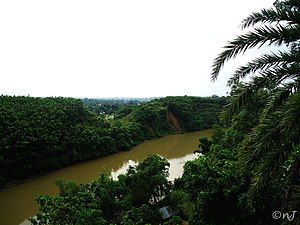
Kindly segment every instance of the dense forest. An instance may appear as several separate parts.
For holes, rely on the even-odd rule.
[[[44,173],[70,164],[103,156],[121,151],[127,151],[142,141],[174,133],[198,130],[210,127],[218,121],[218,115],[221,109],[226,103],[226,98],[212,97],[205,98],[195,97],[170,97],[153,100],[148,102],[136,101],[125,102],[96,100],[83,101],[79,99],[69,98],[43,98],[0,96],[0,184],[4,185],[5,183],[26,178],[30,176]]]
[[[221,112],[221,124],[214,127],[213,140],[201,139],[199,144],[204,154],[197,159],[185,164],[183,176],[172,183],[166,182],[168,162],[157,156],[151,156],[138,166],[130,168],[126,174],[120,176],[118,182],[102,175],[97,181],[84,185],[59,182],[60,195],[55,197],[41,196],[36,199],[41,209],[36,219],[32,220],[33,224],[101,224],[182,224],[182,220],[192,225],[275,225],[300,224],[300,75],[299,63],[300,47],[300,4],[298,0],[277,0],[272,8],[253,13],[242,21],[242,28],[247,30],[226,45],[223,52],[216,58],[213,64],[212,80],[217,79],[220,71],[226,62],[249,49],[266,44],[283,48],[263,55],[238,68],[233,74],[228,83],[231,87],[230,104]],[[195,110],[187,107],[182,112],[173,106],[173,101],[182,106],[185,102],[167,98],[159,101],[159,104],[168,106],[173,115],[177,115],[179,123],[184,118],[185,124],[180,127],[185,130],[193,130],[196,124],[204,124],[210,120],[191,117],[186,112]],[[169,221],[162,221],[158,214],[158,210],[163,204],[179,209],[179,213]],[[151,104],[158,104],[158,102],[153,102],[142,107],[152,108]],[[129,118],[135,114],[128,113]]]

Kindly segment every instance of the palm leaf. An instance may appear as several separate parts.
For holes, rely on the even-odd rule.
[[[255,166],[261,164],[261,160],[265,161],[266,157],[267,157],[273,154],[280,156],[280,152],[284,152],[286,158],[289,154],[288,153],[289,149],[292,149],[295,145],[299,144],[300,126],[300,94],[297,93],[292,96],[289,99],[281,109],[277,109],[275,112],[264,117],[251,133],[247,135],[243,141],[239,151],[239,159],[240,163],[244,168],[246,170],[250,168],[255,168]],[[272,162],[280,164],[280,160],[276,160]]]
[[[244,66],[239,67],[235,72],[233,76],[229,79],[229,85],[240,82],[239,81],[239,80],[245,77],[258,71],[266,70],[270,68],[277,67],[279,67],[283,65],[287,66],[288,65],[296,62],[300,63],[300,52],[294,53],[288,52],[284,52],[280,51],[279,53],[265,54],[255,59],[251,62],[248,63]]]
[[[232,41],[231,41],[224,47],[225,49],[213,62],[211,78],[213,81],[216,80],[219,73],[225,62],[235,57],[239,54],[244,52],[248,49],[252,48],[256,46],[260,47],[266,43],[275,45],[288,44],[292,42],[296,41],[300,39],[300,26],[296,25],[290,26],[279,25],[275,27],[271,26],[264,26],[259,28],[255,28],[254,30],[247,33],[248,34],[241,35],[236,38]]]
[[[258,23],[273,23],[286,22],[290,24],[300,24],[300,17],[299,12],[295,10],[277,9],[272,8],[270,9],[263,9],[259,12],[255,12],[253,13],[243,20],[241,25],[242,29],[249,28],[247,27],[252,26]]]
[[[289,84],[285,84],[284,87],[277,89],[272,95],[263,110],[260,116],[260,121],[263,121],[267,116],[268,115],[273,112],[286,102],[291,94],[295,93],[296,89],[298,88],[297,85],[295,87],[295,83],[287,83]]]

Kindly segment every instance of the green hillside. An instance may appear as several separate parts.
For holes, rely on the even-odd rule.
[[[138,104],[123,104],[117,108],[110,107],[110,114],[100,114],[91,110],[80,99],[68,98],[44,98],[22,97],[0,96],[0,184],[2,185],[9,181],[24,179],[30,176],[47,172],[71,164],[130,149],[142,141],[174,133],[197,130],[210,127],[218,120],[218,113],[225,102],[225,98],[174,97],[169,97]]]

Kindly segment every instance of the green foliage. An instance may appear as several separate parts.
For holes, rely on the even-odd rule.
[[[182,225],[183,219],[182,221],[181,217],[175,215],[168,221],[163,223],[163,225]]]
[[[214,110],[218,112],[225,98],[221,98],[171,97],[163,99],[153,100],[149,102],[117,100],[102,100],[84,99],[85,105],[80,99],[66,98],[41,98],[0,96],[0,186],[9,181],[23,179],[29,176],[44,173],[74,163],[99,157],[121,151],[129,150],[142,141],[178,132],[205,128],[210,125],[204,123],[206,114],[210,116],[206,119],[217,121],[217,113],[213,114],[205,113]],[[184,110],[185,114],[179,113],[177,119],[171,112],[169,107],[170,103],[173,111],[180,112]],[[201,117],[201,120],[186,120],[184,116],[188,118]],[[183,107],[196,108],[201,106],[201,110],[190,110]],[[190,102],[184,106],[179,102]],[[189,127],[185,127],[185,123],[189,123]],[[181,124],[176,124],[178,119]],[[104,115],[100,111],[104,109]]]
[[[0,175],[4,180],[18,179],[22,179],[34,174],[42,173],[51,170],[76,162],[93,158],[109,154],[116,151],[110,147],[113,146],[113,141],[110,137],[109,131],[100,128],[109,126],[104,120],[100,120],[87,109],[80,100],[68,98],[42,98],[16,97],[0,96],[0,153],[2,161],[0,165]]]
[[[234,163],[240,175],[248,180],[241,195],[236,193],[239,205],[233,202],[232,206],[246,209],[233,224],[252,224],[272,224],[286,223],[284,220],[276,221],[270,216],[274,210],[297,210],[299,203],[298,192],[299,194],[300,161],[298,147],[300,142],[299,77],[300,72],[299,61],[300,6],[299,1],[291,0],[277,0],[272,9],[266,9],[253,13],[242,22],[242,29],[252,27],[245,33],[237,37],[226,45],[223,52],[215,59],[211,79],[216,80],[221,69],[226,62],[249,49],[267,44],[271,46],[283,46],[278,52],[271,52],[258,57],[245,65],[238,68],[233,74],[228,83],[232,88],[231,99],[226,111],[222,115],[223,122],[228,126],[222,132],[219,128],[209,152],[205,157],[209,157],[212,161],[206,166],[211,167],[214,160],[211,155],[215,150],[215,144],[221,146],[218,152],[229,151],[235,152],[235,158]],[[212,219],[208,224],[222,224],[218,220]],[[206,212],[200,205],[199,211],[202,217]],[[296,225],[296,220],[300,221],[300,215],[291,223]],[[248,82],[240,83],[243,78],[249,78]],[[211,178],[216,182],[218,178]],[[215,193],[208,190],[209,194]],[[225,210],[227,215],[230,210]],[[200,165],[206,162],[199,162]],[[218,212],[213,208],[214,213]],[[200,197],[200,202],[204,198]]]
[[[246,183],[246,179],[238,173],[238,167],[235,154],[231,149],[224,149],[221,145],[213,144],[210,151],[205,155],[194,161],[186,163],[182,180],[184,184],[184,189],[189,195],[190,199],[194,200],[194,206],[193,211],[194,211],[191,221],[190,219],[191,224],[238,224],[238,215],[241,214],[242,210],[238,205],[239,197],[240,194],[245,187]]]
[[[167,112],[167,108],[163,106],[160,102],[148,102],[150,103],[143,104],[136,108],[133,113],[133,120],[142,125],[142,130],[152,138],[155,137],[159,137],[169,133],[173,133],[174,131],[173,127],[169,124],[166,118]]]
[[[76,224],[80,225],[89,224],[87,225],[97,224],[102,225],[109,224],[102,216],[103,214],[97,203],[94,198],[93,194],[87,190],[88,186],[78,185],[72,183],[68,183],[60,182],[59,186],[60,190],[60,195],[54,198],[50,196],[40,196],[36,199],[39,206],[39,210],[44,213],[37,214],[36,218],[30,219],[31,223],[36,225],[49,224],[49,222],[54,225],[67,225]]]
[[[181,217],[186,220],[192,218],[194,211],[193,212],[194,205],[193,200],[192,202],[187,192],[182,189],[182,187],[178,187],[174,186],[170,194],[170,205],[177,207],[179,209]]]
[[[59,188],[60,192],[59,196],[52,197],[50,196],[40,196],[36,199],[39,206],[39,212],[36,218],[31,219],[32,224],[41,225],[51,224],[55,225],[70,224],[76,225],[91,224],[120,224],[124,225],[135,224],[139,225],[150,224],[158,224],[162,221],[158,210],[160,203],[170,193],[170,186],[167,180],[169,163],[166,160],[157,156],[150,156],[136,167],[131,167],[125,175],[120,175],[119,180],[115,181],[104,175],[100,175],[98,180],[86,185],[80,185],[70,182],[59,181],[57,184]],[[142,190],[143,199],[136,198]]]
[[[210,149],[212,142],[205,137],[199,139],[200,144],[198,146],[201,150],[202,155],[203,154],[207,153]]]
[[[83,102],[91,111],[101,115],[115,115],[117,111],[121,110],[125,108],[127,111],[131,109],[133,107],[141,103],[141,102],[151,100],[149,99],[112,99],[108,98],[104,99],[93,99],[86,98],[82,99]]]
[[[266,104],[267,92],[263,91],[253,95],[252,100],[248,102],[233,115],[230,120],[225,120],[226,128],[215,124],[212,142],[204,138],[199,140],[200,142],[199,146],[205,149],[204,154],[205,155],[194,161],[186,163],[184,169],[184,173],[181,180],[177,182],[181,191],[187,193],[191,202],[193,210],[193,214],[189,218],[190,224],[212,224],[216,225],[221,224],[273,224],[274,220],[269,216],[279,207],[278,196],[283,195],[281,183],[276,179],[269,183],[267,187],[263,190],[255,197],[255,201],[251,202],[252,197],[250,192],[248,192],[253,174],[253,170],[249,169],[243,172],[240,161],[240,150],[242,142],[247,136],[257,125],[260,121],[259,118]],[[241,88],[237,87],[233,90],[232,94],[238,93]],[[272,204],[268,204],[271,200]]]
[[[133,207],[129,210],[123,213],[122,218],[122,222],[119,224],[126,225],[132,225],[132,224],[136,225],[140,225],[151,224],[155,223],[155,221],[160,221],[160,216],[157,210],[152,209],[152,208],[148,205],[145,204],[140,207]]]
[[[163,159],[158,156],[153,155],[147,158],[140,164],[136,168],[132,167],[129,168],[125,182],[128,187],[130,187],[129,191],[130,191],[134,205],[139,205],[144,204],[148,202],[155,203],[155,204],[159,202],[161,198],[169,194],[170,184],[165,178],[169,175],[168,170],[169,164],[167,160]]]
[[[219,122],[218,118],[221,108],[227,103],[227,98],[223,97],[217,97],[215,96],[207,98],[191,97],[181,96],[183,97],[167,97],[161,100],[171,113],[178,119],[181,129],[185,131],[190,131],[199,130],[207,128],[211,128],[215,124]]]

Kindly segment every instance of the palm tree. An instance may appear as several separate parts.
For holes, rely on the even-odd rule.
[[[229,79],[228,85],[231,86],[240,82],[243,78],[250,77],[250,81],[245,83],[242,90],[239,94],[234,96],[226,111],[227,118],[229,118],[251,99],[251,96],[261,90],[267,90],[268,96],[268,102],[261,113],[259,123],[244,139],[239,150],[239,159],[242,166],[245,171],[249,171],[253,174],[252,181],[252,185],[248,192],[252,197],[274,179],[283,180],[286,188],[286,199],[291,203],[289,207],[299,207],[300,197],[300,97],[299,89],[300,87],[300,0],[279,0],[275,2],[273,7],[269,9],[264,9],[259,12],[253,13],[242,21],[241,25],[242,29],[249,29],[248,33],[238,36],[224,47],[224,51],[214,60],[211,77],[213,81],[216,80],[223,66],[227,61],[252,48],[267,45],[271,47],[278,46],[278,51],[262,55],[245,65],[238,68]]]

